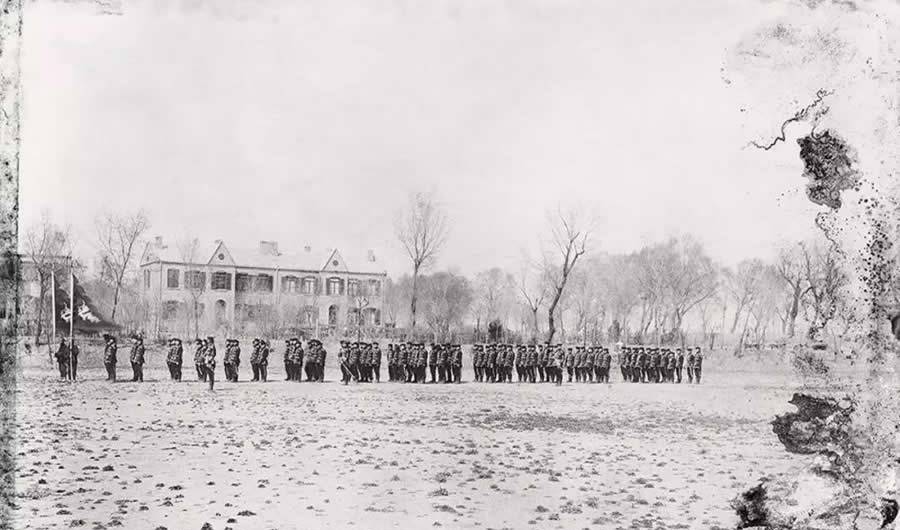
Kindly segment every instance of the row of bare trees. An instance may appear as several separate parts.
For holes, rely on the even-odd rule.
[[[605,254],[594,248],[596,228],[591,218],[575,210],[556,210],[547,217],[547,235],[536,258],[525,256],[517,275],[496,267],[477,273],[470,281],[454,272],[423,273],[433,265],[447,237],[448,220],[437,202],[429,195],[417,194],[410,200],[410,208],[401,214],[397,234],[412,263],[412,274],[388,285],[386,319],[416,334],[418,309],[424,305],[426,331],[438,337],[470,333],[482,340],[491,328],[523,340],[548,341],[558,339],[592,341],[604,340],[672,343],[683,342],[689,330],[713,347],[723,338],[730,338],[737,347],[792,340],[819,341],[842,336],[851,324],[842,309],[848,302],[842,290],[847,281],[839,266],[840,256],[827,241],[809,241],[783,246],[773,262],[751,257],[730,268],[717,264],[707,253],[702,243],[689,235],[654,243],[628,254]],[[799,318],[805,326],[805,333],[798,334]],[[402,309],[408,303],[409,315]]]
[[[95,234],[90,242],[96,250],[96,274],[86,278],[81,278],[83,285],[108,313],[111,319],[136,324],[140,319],[140,299],[136,274],[140,252],[143,247],[143,238],[150,226],[149,218],[142,210],[134,214],[104,213],[95,219]],[[37,288],[36,296],[27,296],[23,309],[26,314],[26,321],[34,322],[35,329],[28,331],[34,335],[36,344],[39,340],[49,341],[47,328],[53,313],[50,307],[52,283],[51,278],[55,274],[62,282],[70,270],[83,275],[87,269],[85,264],[73,256],[74,239],[68,227],[58,224],[45,211],[39,221],[25,231],[22,242],[24,256],[31,261],[30,270]],[[125,317],[121,313],[123,300],[127,300]]]

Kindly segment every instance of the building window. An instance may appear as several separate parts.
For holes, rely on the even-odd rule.
[[[327,295],[331,296],[342,295],[344,290],[344,282],[339,278],[329,278],[327,282]]]
[[[351,296],[357,296],[360,294],[359,289],[359,282],[356,280],[348,280],[348,294]]]
[[[179,302],[175,301],[166,301],[163,305],[162,318],[166,320],[172,320],[178,318],[179,308]]]
[[[303,311],[301,317],[302,321],[302,325],[306,327],[312,327],[315,325],[317,318],[317,309],[313,307],[306,307]]]
[[[150,270],[146,269],[145,269],[143,273],[144,281],[144,288],[149,290],[150,286],[150,274],[151,276]]]
[[[179,288],[180,275],[180,271],[177,269],[167,269],[167,288],[174,289]]]
[[[254,280],[254,290],[258,292],[272,292],[273,288],[273,277],[269,275],[262,274],[255,277]]]
[[[339,308],[335,305],[331,305],[328,310],[328,326],[336,326],[338,322],[338,314]]]
[[[352,307],[348,309],[347,318],[347,323],[353,326],[357,326],[361,325],[360,318],[359,320],[360,311],[358,308]]]
[[[370,296],[381,296],[381,280],[368,280],[368,292]]]
[[[249,274],[239,273],[235,275],[235,290],[241,292],[250,290],[252,283],[252,278]]]
[[[312,295],[317,291],[316,286],[317,282],[316,278],[312,277],[305,277],[302,281],[302,294],[307,295]]]
[[[300,289],[300,278],[293,276],[286,276],[281,279],[281,288],[282,292],[287,293],[298,293]]]
[[[188,289],[195,290],[203,290],[206,285],[206,277],[205,272],[199,271],[185,271],[185,284]]]
[[[231,274],[226,272],[213,272],[211,279],[211,288],[215,290],[231,290]]]

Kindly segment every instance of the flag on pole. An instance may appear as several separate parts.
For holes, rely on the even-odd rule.
[[[75,330],[83,332],[91,332],[118,329],[118,325],[103,316],[78,282],[77,278],[72,274],[71,293],[67,293],[61,287],[58,282],[53,286],[55,290],[55,319],[57,328],[68,329],[72,326]]]

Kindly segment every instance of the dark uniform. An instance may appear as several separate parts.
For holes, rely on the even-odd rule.
[[[143,366],[145,359],[145,350],[142,337],[138,336],[133,338],[133,343],[130,354],[130,361],[133,371],[133,377],[132,382],[143,382]]]
[[[688,379],[688,383],[693,383],[694,375],[694,356],[692,348],[687,348],[687,354],[685,366],[686,366]]]
[[[241,350],[239,342],[237,339],[230,339],[225,342],[227,343],[224,359],[224,364],[226,372],[226,377],[228,381],[237,382],[239,373],[240,359]]]
[[[117,346],[115,337],[105,333],[103,336],[105,340],[104,353],[104,363],[107,373],[107,381],[116,382]]]
[[[380,383],[380,369],[382,361],[382,353],[379,345],[376,341],[371,344],[371,371],[373,376],[376,383]]]
[[[700,347],[695,347],[694,349],[695,351],[693,361],[693,371],[694,379],[697,384],[701,384],[702,366],[703,358]]]
[[[69,379],[74,381],[76,379],[77,375],[78,359],[80,350],[73,338],[70,342],[70,350],[69,348],[70,358],[69,364],[70,366]]]
[[[166,363],[170,374],[170,379],[174,381],[180,381],[181,379],[182,364],[183,360],[183,347],[179,338],[170,338],[168,348],[166,359]]]
[[[476,382],[482,382],[481,373],[481,356],[482,346],[479,344],[474,344],[472,348],[472,352],[471,356],[472,360],[473,377]]]
[[[676,383],[680,384],[682,381],[682,377],[685,358],[682,349],[678,348],[676,352],[675,377]]]
[[[290,338],[285,340],[285,347],[283,356],[283,360],[285,371],[285,380],[290,382],[293,378],[293,365],[292,356],[293,342]]]
[[[66,339],[60,339],[60,343],[55,355],[61,379],[69,379],[69,369],[70,351]]]
[[[195,369],[199,381],[205,381],[205,371],[202,366],[204,357],[205,357],[204,346],[203,340],[198,337],[195,341],[194,361]]]
[[[610,352],[608,348],[603,348],[602,352],[601,369],[600,374],[601,380],[600,382],[606,383],[610,383],[610,377],[611,363],[612,357]]]
[[[213,390],[215,378],[216,354],[216,350],[214,341],[214,337],[210,336],[207,340],[204,354],[204,367],[209,385],[209,390]]]

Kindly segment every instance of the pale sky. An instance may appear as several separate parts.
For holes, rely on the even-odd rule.
[[[496,265],[517,270],[522,249],[537,247],[547,208],[578,201],[600,218],[594,249],[622,253],[677,233],[695,233],[715,259],[730,264],[748,256],[770,256],[776,243],[812,234],[814,208],[806,199],[795,147],[765,153],[743,147],[763,133],[774,135],[780,122],[748,124],[742,109],[754,106],[721,70],[729,48],[758,25],[779,16],[778,6],[764,2],[723,0],[617,2],[533,1],[355,1],[177,2],[126,2],[121,16],[98,15],[96,6],[43,1],[27,3],[23,52],[24,97],[20,197],[23,230],[47,210],[57,222],[70,224],[83,258],[92,257],[93,220],[101,210],[148,210],[155,234],[172,241],[187,235],[248,247],[261,239],[277,240],[283,249],[298,250],[305,245],[376,250],[394,275],[407,269],[393,230],[393,216],[413,191],[434,191],[451,216],[451,237],[437,264],[471,273]]]

